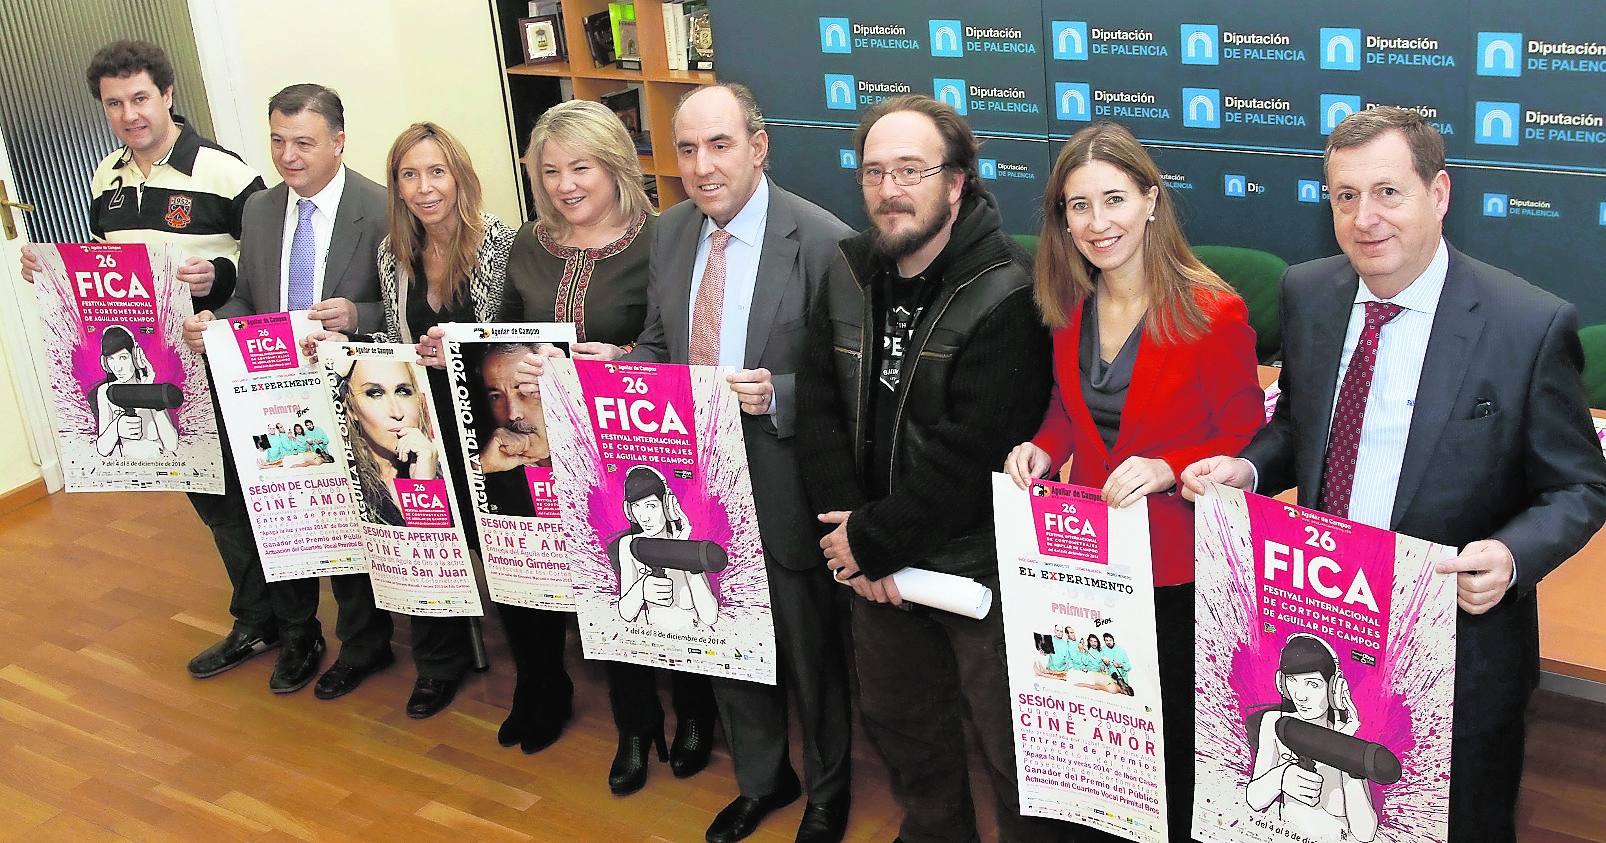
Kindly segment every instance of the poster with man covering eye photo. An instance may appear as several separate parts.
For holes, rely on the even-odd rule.
[[[575,326],[567,323],[521,323],[491,324],[443,323],[446,366],[465,465],[472,511],[464,516],[478,531],[485,576],[492,602],[537,609],[574,611],[567,557],[563,550],[558,501],[553,490],[552,454],[539,392],[520,391],[514,379],[516,365],[528,355],[564,353],[576,339]]]

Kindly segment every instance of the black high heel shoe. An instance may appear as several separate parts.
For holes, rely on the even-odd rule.
[[[661,729],[655,734],[620,735],[617,752],[610,768],[608,782],[610,791],[616,795],[628,795],[641,789],[646,784],[649,746],[655,743],[661,763],[668,760],[669,755]]]
[[[685,778],[696,774],[706,767],[710,758],[713,742],[713,720],[700,718],[687,718],[677,723],[676,733],[669,756],[669,764],[674,777]]]

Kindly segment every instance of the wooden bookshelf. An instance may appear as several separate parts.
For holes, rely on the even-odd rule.
[[[509,77],[567,80],[576,98],[600,101],[601,97],[637,84],[642,90],[643,117],[652,145],[652,153],[639,156],[643,172],[656,178],[660,210],[687,198],[676,165],[670,121],[676,102],[689,91],[716,81],[713,72],[670,70],[664,33],[662,0],[634,0],[642,66],[641,70],[626,70],[614,65],[596,67],[591,57],[584,22],[586,16],[607,10],[607,0],[562,0],[563,24],[567,61],[532,65],[521,64],[523,54],[518,49],[518,19],[526,16],[527,3],[517,0],[497,4],[504,44],[516,45],[507,55]],[[538,115],[514,115],[512,125],[529,125]],[[522,150],[528,137],[515,138],[514,148]]]

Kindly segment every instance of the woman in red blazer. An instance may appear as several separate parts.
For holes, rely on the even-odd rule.
[[[1178,493],[1176,478],[1191,462],[1216,453],[1237,453],[1264,422],[1263,399],[1257,376],[1254,337],[1243,301],[1189,250],[1157,166],[1129,130],[1103,121],[1076,133],[1061,151],[1050,176],[1036,268],[1035,293],[1046,323],[1053,331],[1055,395],[1037,436],[1013,449],[1004,468],[1021,487],[1070,460],[1069,482],[1101,489],[1110,506],[1126,506],[1148,496],[1165,743],[1168,820],[1173,839],[1188,839],[1193,793],[1193,511]]]

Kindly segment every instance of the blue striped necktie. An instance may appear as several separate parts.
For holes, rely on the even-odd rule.
[[[317,208],[311,199],[299,199],[298,204],[298,220],[291,246],[289,265],[289,284],[287,309],[293,311],[309,309],[313,302],[315,263],[315,240],[312,223],[312,215]]]

